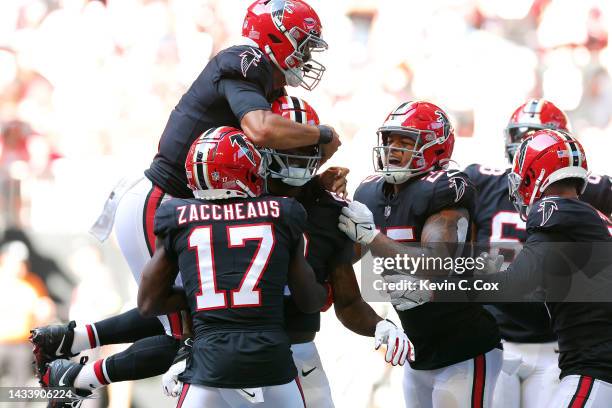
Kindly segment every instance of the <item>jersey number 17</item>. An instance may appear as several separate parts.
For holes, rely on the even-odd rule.
[[[272,224],[255,224],[257,225],[228,226],[227,231],[229,248],[244,247],[247,240],[258,240],[259,244],[243,277],[238,288],[231,290],[231,307],[255,307],[261,305],[261,291],[257,286],[266,268],[275,243],[275,239]],[[214,251],[212,245],[212,226],[201,226],[193,230],[188,238],[189,248],[196,250],[196,256],[199,275],[200,289],[196,296],[197,311],[227,308],[227,291],[217,289],[215,269]]]

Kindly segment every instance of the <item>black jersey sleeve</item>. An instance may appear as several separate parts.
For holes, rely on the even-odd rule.
[[[154,233],[158,239],[162,240],[167,255],[174,259],[178,256],[175,251],[173,243],[177,228],[176,215],[176,207],[171,200],[161,204],[159,208],[156,211],[154,221]]]
[[[428,216],[435,214],[445,209],[452,208],[466,208],[471,214],[473,209],[475,198],[476,200],[476,190],[473,184],[467,176],[461,172],[454,172],[448,171],[438,178],[434,183],[431,195],[427,207],[425,215]]]
[[[217,84],[219,93],[224,95],[236,117],[240,120],[247,113],[254,110],[270,110],[270,105],[265,98],[273,92],[273,83],[272,66],[263,52],[252,46],[234,46],[220,52],[215,58],[218,68],[218,80]]]
[[[220,79],[236,79],[245,81],[253,84],[259,87],[262,92],[266,94],[273,89],[273,84],[272,65],[262,51],[255,47],[243,45],[231,47],[220,52],[215,58],[218,67]]]
[[[471,164],[464,169],[463,172],[478,189],[480,179],[481,179],[482,174],[479,170],[480,166],[479,164]]]
[[[334,237],[333,242],[338,252],[333,256],[329,266],[333,268],[339,265],[352,264],[352,262],[354,251],[354,242],[348,238],[349,237],[337,228],[338,219],[341,213],[343,207],[348,206],[348,202],[335,194],[325,191],[324,192],[330,205],[335,211],[331,212],[332,216],[328,221],[334,232]]]
[[[555,233],[542,231],[531,234],[523,247],[512,263],[504,271],[489,275],[479,276],[479,280],[498,284],[497,290],[489,292],[483,291],[474,294],[480,302],[495,302],[504,301],[508,302],[525,301],[544,301],[544,293],[540,290],[546,287],[546,271],[555,270],[554,266],[559,266],[557,260],[553,259],[554,255],[551,251],[555,242],[563,241],[563,237]]]
[[[580,199],[590,204],[597,209],[608,216],[612,216],[612,178],[608,176],[591,176],[585,190]]]
[[[271,108],[260,87],[253,83],[238,79],[221,79],[218,84],[218,92],[225,97],[232,111],[239,121],[249,112],[257,110],[270,110]]]
[[[286,198],[282,200],[283,210],[281,213],[281,220],[289,232],[292,253],[294,252],[296,247],[302,239],[307,219],[307,214],[303,206],[293,198]]]

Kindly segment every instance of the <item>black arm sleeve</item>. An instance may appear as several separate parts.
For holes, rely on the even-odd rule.
[[[564,255],[566,248],[561,235],[550,232],[536,232],[531,235],[513,262],[505,271],[494,274],[476,277],[484,282],[497,283],[499,290],[493,291],[479,291],[476,295],[478,301],[499,301],[503,302],[534,301],[541,301],[545,300],[543,296],[553,290],[555,297],[560,295],[559,290],[563,289],[559,285],[565,283],[563,277],[569,277],[569,266]]]
[[[229,79],[225,78],[218,82],[218,92],[225,97],[229,104],[232,111],[237,118],[241,121],[244,116],[249,112],[257,110],[265,110],[269,111],[271,108],[270,103],[265,99],[264,92],[257,84],[243,80]]]

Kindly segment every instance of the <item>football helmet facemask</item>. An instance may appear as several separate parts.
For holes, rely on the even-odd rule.
[[[269,149],[262,149],[260,150],[266,161],[266,166],[269,177],[280,179],[283,183],[293,186],[302,186],[308,182],[316,173],[320,164],[321,156],[320,150],[318,144],[300,148],[287,150]],[[305,101],[297,97],[283,96],[274,101],[271,108],[272,112],[299,123],[311,125],[319,125],[319,119],[315,110]]]
[[[242,36],[253,40],[258,46],[284,74],[288,85],[294,87],[301,86],[308,90],[314,89],[320,81],[325,71],[325,67],[312,58],[312,53],[325,51],[328,47],[327,43],[321,38],[322,28],[321,22],[315,10],[302,0],[257,0],[248,8],[242,30]]]
[[[373,148],[373,161],[375,172],[383,175],[386,181],[393,184],[400,184],[415,176],[430,172],[436,168],[446,168],[451,157],[454,145],[454,130],[446,113],[439,107],[429,102],[418,101],[403,103],[392,111],[377,132],[379,145]],[[390,146],[390,136],[396,134],[407,137],[414,141],[414,148],[410,149]],[[393,164],[393,154],[403,154],[412,153],[408,163],[404,165]]]

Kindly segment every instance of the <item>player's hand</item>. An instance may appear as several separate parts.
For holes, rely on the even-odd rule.
[[[348,196],[347,188],[347,179],[346,177],[350,171],[348,168],[342,167],[330,167],[322,173],[318,175],[321,186],[326,190],[334,193],[344,199]]]
[[[480,275],[493,274],[499,272],[504,261],[504,256],[500,254],[493,256],[487,252],[484,252],[479,255],[479,258],[483,259],[484,263],[484,269],[475,269],[475,274]]]
[[[339,221],[338,228],[348,236],[352,241],[365,245],[370,244],[378,234],[379,232],[375,227],[373,219],[373,215],[367,206],[357,201],[353,201],[346,207],[342,208],[342,213],[339,217]]]
[[[400,329],[392,322],[386,319],[381,321],[376,325],[375,336],[375,349],[378,350],[383,343],[386,345],[385,361],[395,366],[399,364],[400,366],[404,364],[406,360],[413,362],[415,358],[414,351],[414,347],[402,329]]]
[[[183,386],[182,382],[178,381],[178,375],[182,373],[185,369],[186,365],[186,360],[184,359],[179,361],[172,365],[168,371],[162,376],[162,387],[164,395],[171,397],[177,397],[180,393]]]
[[[410,275],[398,273],[390,273],[381,275],[385,282],[394,284],[395,290],[387,290],[387,292],[391,298],[391,304],[399,311],[405,311],[421,305],[430,301],[433,299],[433,292],[426,288],[422,288],[420,284],[420,278]]]
[[[333,136],[332,141],[328,143],[319,145],[322,153],[321,164],[323,164],[333,156],[341,145],[342,144],[340,140],[339,136],[333,127],[326,125],[324,125],[331,129]]]

